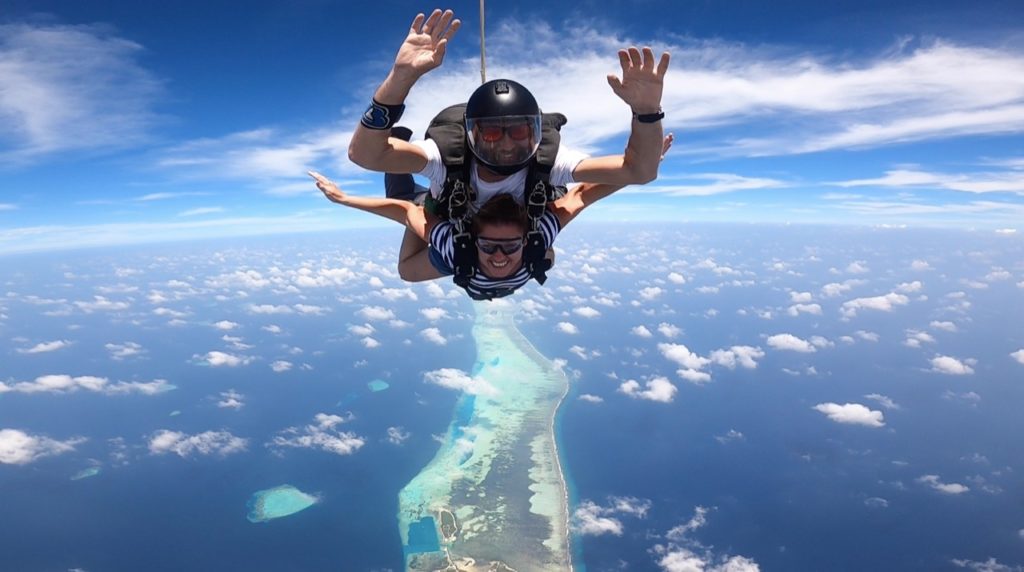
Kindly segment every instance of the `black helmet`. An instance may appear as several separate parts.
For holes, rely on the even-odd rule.
[[[524,167],[536,153],[540,143],[542,131],[542,114],[534,97],[523,85],[511,80],[500,79],[487,82],[476,89],[469,99],[466,108],[466,130],[469,147],[477,159],[493,171],[508,176]]]

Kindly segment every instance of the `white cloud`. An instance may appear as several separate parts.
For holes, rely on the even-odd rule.
[[[667,278],[671,283],[680,285],[686,283],[686,279],[682,274],[675,272],[671,272]]]
[[[697,505],[694,516],[688,522],[674,527],[665,534],[666,544],[655,545],[650,551],[659,557],[658,564],[664,572],[759,572],[760,568],[755,561],[742,556],[716,555],[711,549],[704,546],[698,541],[692,538],[691,534],[706,525],[708,509]]]
[[[639,296],[644,300],[648,301],[653,300],[665,292],[661,287],[644,287],[639,292]]]
[[[393,311],[377,306],[367,306],[360,309],[356,314],[366,320],[373,321],[378,321],[391,320],[395,319],[395,315]]]
[[[181,217],[196,216],[223,212],[226,210],[222,207],[200,207],[180,212],[177,216]]]
[[[607,534],[622,536],[624,529],[623,523],[617,516],[627,516],[644,519],[651,506],[651,502],[646,499],[639,499],[632,497],[609,497],[607,506],[601,506],[589,500],[583,501],[574,512],[572,526],[574,531],[581,535],[588,536],[599,536]]]
[[[863,396],[866,398],[873,400],[877,402],[881,405],[887,409],[897,410],[901,409],[899,405],[895,403],[892,399],[884,395],[874,393]]]
[[[907,293],[913,293],[920,292],[923,288],[923,284],[919,281],[914,281],[912,282],[899,284],[896,289],[900,292]]]
[[[278,360],[271,363],[270,366],[273,371],[277,373],[281,373],[292,369],[293,365],[291,362],[283,360]]]
[[[595,318],[601,315],[599,311],[591,307],[587,306],[580,307],[574,308],[573,312],[578,315],[587,318]]]
[[[498,392],[487,380],[481,377],[472,377],[460,370],[452,368],[442,368],[442,369],[431,371],[424,374],[424,382],[431,383],[443,387],[472,394],[494,395]]]
[[[75,438],[64,441],[55,440],[44,436],[32,435],[16,429],[0,429],[0,464],[19,465],[25,465],[44,457],[57,455],[73,451],[76,445],[83,443],[87,439],[81,438]]]
[[[578,327],[573,324],[569,322],[559,322],[556,327],[559,332],[572,335],[580,333]]]
[[[0,84],[5,85],[5,95],[0,101],[0,138],[13,143],[0,157],[0,162],[18,162],[35,159],[43,155],[72,150],[105,150],[135,146],[148,139],[147,132],[157,119],[151,108],[161,90],[160,81],[138,64],[136,60],[144,51],[139,44],[116,36],[105,27],[17,24],[0,25]]]
[[[331,311],[328,307],[304,304],[294,304],[294,309],[301,314],[306,315],[323,315]]]
[[[713,351],[709,356],[710,360],[714,363],[733,370],[737,364],[747,369],[754,369],[758,366],[756,360],[764,357],[765,353],[760,347],[742,346],[733,346],[728,349],[721,349]]]
[[[249,364],[254,358],[246,356],[238,356],[233,354],[217,351],[210,351],[203,355],[194,355],[193,358],[199,363],[204,363],[209,366],[218,367],[224,366],[229,367],[235,367]]]
[[[714,437],[716,441],[723,444],[728,443],[734,441],[738,441],[746,439],[742,432],[732,429],[731,428],[728,432],[722,435],[718,435]]]
[[[935,490],[947,494],[956,495],[965,493],[970,490],[967,486],[957,483],[943,483],[937,475],[923,475],[917,479],[917,482],[928,485]]]
[[[583,501],[574,512],[574,530],[579,534],[585,536],[597,536],[608,534],[619,536],[623,535],[623,525],[620,520],[611,516],[606,516],[606,509],[590,501]]]
[[[293,313],[292,308],[284,305],[261,304],[259,305],[249,305],[248,311],[253,314],[268,315],[289,314]]]
[[[1024,365],[1024,349],[1020,349],[1010,354],[1010,357],[1017,361],[1020,364]]]
[[[966,360],[966,363],[952,357],[939,355],[930,361],[932,367],[930,371],[951,375],[969,375],[975,373],[970,364],[975,360]]]
[[[381,346],[380,342],[375,339],[371,337],[367,336],[360,340],[364,347],[370,349],[374,349]]]
[[[56,341],[45,342],[41,342],[30,348],[24,349],[17,349],[16,352],[24,354],[32,354],[53,352],[69,346],[73,343],[66,340],[54,340]]]
[[[851,318],[857,315],[858,310],[868,309],[889,312],[893,310],[895,306],[902,305],[906,305],[909,301],[908,296],[891,292],[885,295],[873,297],[859,298],[852,300],[843,303],[841,311],[844,318]]]
[[[603,403],[604,399],[602,397],[590,394],[582,394],[577,398],[581,401],[592,403]]]
[[[640,384],[634,380],[628,380],[620,385],[618,391],[631,397],[665,403],[669,403],[673,401],[674,397],[678,390],[667,378],[659,376],[653,378],[645,383],[646,389],[641,390]]]
[[[118,302],[112,301],[102,296],[94,296],[94,300],[90,302],[82,301],[77,301],[73,304],[86,313],[91,313],[99,311],[117,311],[129,309],[130,305],[126,302]]]
[[[431,327],[425,329],[420,332],[421,337],[428,341],[437,345],[446,345],[448,341],[441,333],[438,328]]]
[[[151,437],[148,446],[150,452],[155,455],[170,453],[174,453],[184,458],[193,454],[208,455],[215,454],[223,456],[244,451],[249,443],[246,439],[237,437],[226,431],[208,431],[194,435],[189,435],[178,431],[160,430]]]
[[[654,335],[644,325],[640,325],[632,328],[630,332],[633,335],[643,338],[650,338]]]
[[[307,425],[301,428],[295,427],[290,427],[282,431],[269,442],[266,446],[317,449],[340,455],[349,455],[358,451],[365,443],[364,439],[352,432],[339,431],[338,427],[349,419],[336,415],[320,413],[314,416],[315,423]]]
[[[368,336],[372,334],[376,331],[372,325],[367,323],[362,325],[352,325],[348,327],[348,331],[355,335],[363,337]]]
[[[667,323],[663,322],[658,325],[657,331],[670,340],[682,334],[682,329],[674,325]]]
[[[244,405],[244,396],[240,393],[232,389],[228,391],[220,393],[220,399],[216,405],[220,408],[228,408],[237,410],[242,408]]]
[[[806,304],[812,302],[813,298],[811,292],[800,292],[790,291],[790,299],[791,303],[796,304]]]
[[[411,437],[411,433],[405,431],[403,427],[399,426],[392,426],[387,428],[387,439],[389,443],[396,445],[402,445],[405,441]]]
[[[700,370],[712,361],[702,357],[692,352],[683,344],[658,343],[657,347],[665,358],[678,364],[686,369]]]
[[[863,405],[854,403],[849,403],[842,405],[834,403],[823,403],[812,407],[816,410],[828,416],[830,420],[834,421],[838,423],[863,425],[871,427],[881,427],[885,425],[884,420],[884,416],[881,411],[871,410]]]
[[[947,321],[933,321],[929,324],[931,328],[948,332],[957,332],[958,329],[955,323]]]
[[[175,389],[175,386],[162,379],[158,379],[151,382],[124,382],[110,383],[107,378],[92,376],[72,376],[64,374],[41,376],[30,382],[20,382],[8,385],[0,381],[0,394],[8,392],[15,392],[28,394],[37,393],[51,393],[56,394],[73,393],[79,391],[88,391],[110,395],[120,395],[132,393],[137,393],[145,395],[154,395]]]
[[[822,310],[820,305],[816,303],[813,304],[796,304],[791,306],[787,309],[787,313],[791,316],[797,316],[802,313],[805,313],[815,315],[822,315]]]
[[[129,357],[140,355],[145,352],[141,345],[133,342],[126,342],[122,344],[107,343],[104,347],[110,352],[111,358],[118,361],[123,360]]]
[[[239,327],[240,325],[238,323],[226,320],[222,320],[212,324],[215,328],[220,330],[229,331]]]
[[[990,557],[985,561],[973,561],[965,559],[952,559],[951,562],[958,567],[963,568],[967,568],[976,572],[1024,572],[1024,566],[1013,566],[1002,564],[995,557]]]
[[[448,313],[445,309],[437,307],[433,307],[429,308],[424,308],[420,309],[420,313],[429,321],[434,322],[447,317]]]
[[[811,353],[816,351],[815,345],[807,341],[787,333],[785,334],[777,334],[769,337],[766,342],[769,346],[775,349],[788,351],[792,351],[804,353]]]

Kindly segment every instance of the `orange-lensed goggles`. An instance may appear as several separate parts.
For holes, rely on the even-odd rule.
[[[478,127],[481,139],[486,142],[493,143],[499,141],[506,132],[509,138],[516,141],[520,141],[528,139],[531,135],[532,130],[530,123],[517,123],[510,125],[482,125]]]

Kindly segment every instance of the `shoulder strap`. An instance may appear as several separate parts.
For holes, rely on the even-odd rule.
[[[546,257],[547,249],[540,227],[540,221],[546,210],[547,203],[556,199],[565,194],[565,187],[553,187],[550,182],[550,175],[555,162],[560,144],[560,130],[567,122],[567,118],[562,113],[544,113],[542,127],[542,140],[534,159],[531,164],[526,183],[525,195],[528,220],[528,226],[523,258],[523,263],[534,279],[540,284],[544,284],[547,278],[546,271],[550,269],[551,263]]]

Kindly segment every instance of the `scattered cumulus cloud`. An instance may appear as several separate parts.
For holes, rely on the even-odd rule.
[[[122,344],[108,343],[104,346],[110,353],[112,359],[119,361],[145,353],[145,351],[140,344],[133,342],[125,342]]]
[[[874,310],[878,311],[891,312],[896,306],[905,305],[909,302],[909,298],[902,294],[891,292],[887,295],[854,299],[843,303],[841,313],[844,318],[850,318],[855,317],[860,310]]]
[[[319,413],[314,416],[314,422],[303,427],[290,427],[282,431],[266,445],[273,448],[298,448],[317,449],[343,456],[355,453],[365,444],[365,440],[361,437],[352,432],[341,431],[339,427],[344,423],[349,420],[341,416],[323,413]]]
[[[862,425],[877,428],[885,425],[882,411],[871,410],[863,405],[855,403],[848,403],[841,405],[834,403],[823,403],[814,406],[814,409],[828,416],[829,419],[838,423]]]
[[[291,370],[293,366],[291,362],[283,360],[276,360],[270,364],[270,368],[276,373],[282,373]]]
[[[246,450],[248,443],[247,439],[237,437],[226,431],[208,431],[193,435],[189,435],[182,432],[166,430],[159,430],[150,439],[148,446],[150,453],[157,455],[173,453],[185,459],[193,454],[204,455],[215,455],[224,456]]]
[[[663,322],[659,324],[657,329],[660,334],[665,337],[669,339],[673,339],[678,336],[682,334],[682,329],[674,325],[667,323]]]
[[[443,336],[438,328],[433,327],[424,329],[420,333],[421,337],[430,342],[437,345],[442,346],[447,344],[448,340]]]
[[[931,371],[949,375],[969,375],[974,373],[972,366],[975,360],[971,359],[962,361],[953,357],[940,355],[930,360],[931,366]]]
[[[75,446],[86,441],[85,438],[78,437],[62,441],[39,435],[33,435],[17,429],[0,429],[0,464],[17,465],[25,465],[45,457],[58,455],[76,450]]]
[[[235,367],[249,364],[254,358],[246,356],[240,356],[228,353],[217,351],[210,351],[203,355],[194,355],[193,357],[198,363],[216,367]]]
[[[1010,357],[1019,363],[1024,365],[1024,349],[1020,349],[1010,354]]]
[[[918,478],[917,482],[924,484],[939,492],[946,494],[955,495],[966,493],[970,490],[967,486],[957,483],[943,483],[938,475],[924,475]]]
[[[666,403],[671,403],[678,390],[667,378],[658,375],[645,383],[646,389],[641,389],[640,383],[634,380],[628,380],[620,385],[618,391],[634,398]]]
[[[589,306],[580,307],[574,308],[573,313],[574,313],[585,318],[595,318],[601,315],[599,311]]]
[[[559,322],[556,326],[556,328],[559,332],[567,334],[574,335],[579,333],[578,327],[573,324],[569,322]]]
[[[69,346],[73,343],[66,340],[54,340],[56,341],[45,342],[41,342],[30,348],[20,348],[16,350],[18,353],[27,354],[47,353],[59,350]]]
[[[366,306],[357,311],[357,315],[366,320],[373,321],[382,321],[395,319],[395,315],[393,311],[377,306]]]
[[[803,353],[811,353],[816,351],[815,345],[807,341],[787,333],[773,335],[768,338],[766,342],[770,347],[778,350],[791,351]]]
[[[37,393],[63,394],[85,391],[110,395],[123,395],[133,393],[145,395],[155,395],[175,389],[175,386],[162,379],[158,379],[151,382],[121,382],[111,383],[107,378],[94,376],[73,376],[64,374],[40,376],[30,382],[19,382],[8,384],[0,381],[0,393],[13,392],[28,394]]]
[[[757,360],[763,358],[765,354],[759,347],[743,346],[733,346],[728,349],[720,349],[712,352],[709,357],[712,363],[734,370],[737,365],[747,369],[755,369],[757,366]]]
[[[225,392],[221,392],[217,405],[219,408],[223,408],[239,410],[244,406],[244,396],[240,393],[232,389]]]
[[[392,426],[387,428],[387,438],[388,442],[394,445],[401,445],[411,437],[411,433],[405,431],[403,427],[399,426]]]
[[[582,394],[577,398],[581,401],[592,403],[603,403],[604,399],[600,396],[589,394]]]
[[[480,394],[487,395],[493,395],[497,394],[497,390],[485,379],[479,376],[473,377],[461,370],[450,368],[442,368],[442,369],[431,371],[424,374],[424,381],[439,386],[476,395]]]

